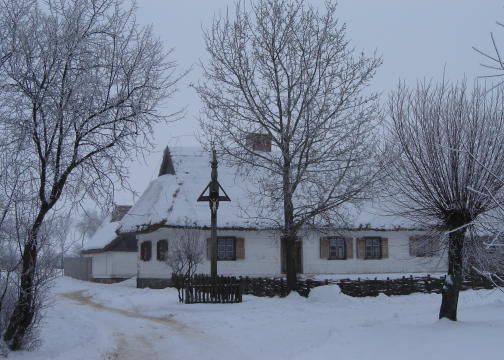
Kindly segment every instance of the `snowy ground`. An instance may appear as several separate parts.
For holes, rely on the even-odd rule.
[[[353,298],[340,294],[338,286],[326,286],[314,289],[308,300],[293,293],[286,299],[245,296],[242,304],[210,304],[186,305],[178,303],[176,291],[171,289],[163,290],[135,289],[133,280],[113,285],[102,285],[65,278],[59,278],[53,290],[55,303],[48,310],[44,322],[41,348],[35,352],[11,353],[9,359],[22,360],[163,359],[328,359],[362,360],[369,359],[430,359],[472,359],[499,360],[504,359],[501,343],[504,332],[504,294],[499,291],[468,291],[461,294],[458,323],[436,320],[441,296],[424,294],[390,297],[383,295],[376,298]]]

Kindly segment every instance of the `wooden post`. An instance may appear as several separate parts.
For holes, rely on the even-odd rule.
[[[211,274],[212,278],[216,278],[217,276],[217,212],[220,201],[231,201],[224,190],[220,185],[218,181],[218,163],[215,150],[212,151],[211,172],[211,181],[203,191],[197,200],[198,201],[208,201],[211,212],[211,237],[210,241],[211,267]],[[220,190],[222,190],[225,196],[220,196]],[[207,189],[209,191],[208,195],[204,195]]]

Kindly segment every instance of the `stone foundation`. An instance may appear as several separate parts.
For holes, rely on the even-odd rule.
[[[170,286],[171,284],[171,279],[161,278],[137,278],[137,288],[144,288],[159,289],[163,289]]]
[[[90,281],[98,283],[107,284],[111,284],[124,281],[130,279],[128,278],[91,278]]]

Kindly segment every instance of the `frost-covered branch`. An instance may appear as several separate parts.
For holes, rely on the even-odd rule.
[[[4,162],[18,174],[18,183],[3,183],[1,210],[6,209],[7,199],[15,193],[8,211],[14,220],[14,207],[22,216],[16,219],[25,226],[24,239],[18,244],[23,267],[20,271],[20,288],[16,307],[12,313],[4,338],[12,350],[23,348],[23,339],[34,318],[32,305],[35,300],[36,268],[42,250],[39,235],[59,204],[65,202],[74,205],[86,197],[101,203],[110,203],[116,187],[127,187],[128,170],[124,161],[150,148],[153,125],[167,121],[170,117],[159,112],[157,107],[172,94],[179,79],[174,62],[168,58],[172,52],[164,49],[159,39],[153,36],[151,27],[140,27],[135,21],[135,7],[123,0],[70,0],[50,1],[26,0],[1,0],[0,20],[0,154],[9,154],[22,160],[14,163]]]
[[[234,12],[215,18],[212,25],[203,33],[209,60],[202,65],[204,77],[195,87],[204,107],[201,123],[207,147],[214,147],[231,163],[237,165],[260,186],[257,192],[249,194],[254,208],[259,210],[258,218],[271,220],[272,226],[279,224],[286,239],[287,279],[290,288],[297,286],[293,250],[297,232],[301,227],[316,224],[335,224],[334,220],[340,218],[345,204],[358,202],[369,197],[369,190],[379,173],[374,161],[377,139],[374,131],[380,117],[376,95],[366,90],[382,60],[376,55],[356,54],[347,39],[346,26],[338,22],[335,3],[328,1],[323,11],[319,11],[307,1],[262,0],[246,2],[236,1]],[[267,146],[253,147],[254,137]]]

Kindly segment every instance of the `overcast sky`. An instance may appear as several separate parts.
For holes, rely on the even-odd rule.
[[[472,45],[484,50],[491,50],[490,32],[494,31],[504,50],[504,28],[500,29],[494,22],[503,20],[504,0],[339,0],[338,18],[347,24],[347,35],[356,50],[371,53],[376,50],[384,61],[372,84],[373,89],[382,93],[385,98],[388,91],[394,88],[400,78],[413,85],[417,79],[440,79],[446,65],[446,77],[456,81],[465,77],[471,82],[485,73],[480,65],[483,59],[472,49]],[[156,152],[146,158],[147,164],[135,160],[131,165],[131,182],[135,190],[141,194],[149,182],[157,176],[162,150],[165,146],[198,145],[194,135],[198,128],[199,100],[188,84],[197,81],[200,75],[197,64],[200,59],[204,61],[206,57],[201,30],[211,22],[213,16],[233,5],[233,0],[138,0],[138,21],[142,24],[152,24],[155,34],[161,38],[167,48],[174,48],[173,59],[177,61],[181,71],[194,65],[194,69],[179,85],[179,93],[166,103],[163,111],[170,113],[185,106],[186,110],[183,120],[167,126],[160,126],[155,129]],[[132,204],[135,199],[128,193],[117,193],[116,203]],[[316,5],[322,5],[323,1],[311,1]]]

